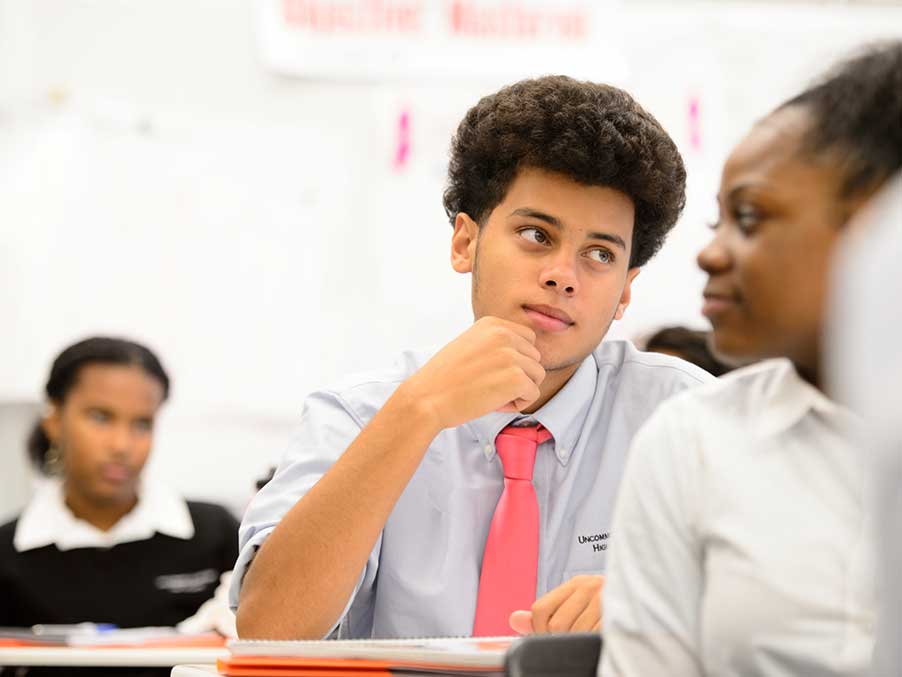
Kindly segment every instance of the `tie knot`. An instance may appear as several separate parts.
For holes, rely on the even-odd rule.
[[[532,481],[537,446],[552,437],[551,433],[543,426],[520,427],[508,426],[501,431],[496,438],[496,450],[501,460],[505,478]]]

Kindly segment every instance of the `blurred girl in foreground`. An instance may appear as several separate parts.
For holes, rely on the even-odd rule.
[[[720,357],[739,363],[761,362],[724,376],[720,382],[688,391],[663,405],[636,437],[622,484],[612,532],[611,560],[604,596],[603,675],[716,675],[720,676],[861,675],[867,672],[873,647],[876,594],[866,520],[865,460],[846,435],[858,419],[823,395],[820,363],[822,325],[830,259],[844,254],[834,246],[849,219],[902,164],[902,43],[892,43],[857,56],[759,122],[733,151],[724,168],[718,199],[720,214],[712,242],[698,255],[698,264],[709,275],[703,311],[713,325],[713,348]]]

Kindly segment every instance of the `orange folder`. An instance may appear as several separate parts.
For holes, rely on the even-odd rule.
[[[231,677],[352,677],[362,675],[374,677],[391,677],[390,664],[383,661],[332,659],[268,658],[236,658],[216,660],[219,673]]]
[[[371,677],[391,677],[393,669],[440,671],[444,673],[483,675],[490,674],[483,668],[464,666],[421,664],[396,661],[353,659],[270,657],[232,657],[217,660],[217,668],[220,674],[230,677],[351,677],[363,675]]]

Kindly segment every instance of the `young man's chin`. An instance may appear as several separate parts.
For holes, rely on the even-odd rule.
[[[564,333],[551,333],[541,332],[537,334],[536,346],[542,356],[542,366],[548,371],[554,369],[565,369],[569,366],[581,363],[588,355],[592,353],[604,337],[604,333],[596,340],[588,340],[584,337],[568,336]],[[574,339],[580,338],[578,344]]]
[[[575,351],[566,353],[549,349],[544,349],[537,343],[537,347],[542,355],[541,364],[547,373],[564,371],[570,369],[575,369],[592,351]]]

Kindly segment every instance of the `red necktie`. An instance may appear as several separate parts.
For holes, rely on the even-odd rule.
[[[509,625],[509,616],[514,610],[529,609],[535,601],[537,578],[539,535],[539,513],[536,495],[532,482],[537,445],[551,438],[548,430],[540,425],[531,427],[506,427],[496,437],[496,449],[502,463],[504,476],[504,488],[495,510],[486,543],[482,566],[473,632],[474,636],[501,636],[514,634]]]

